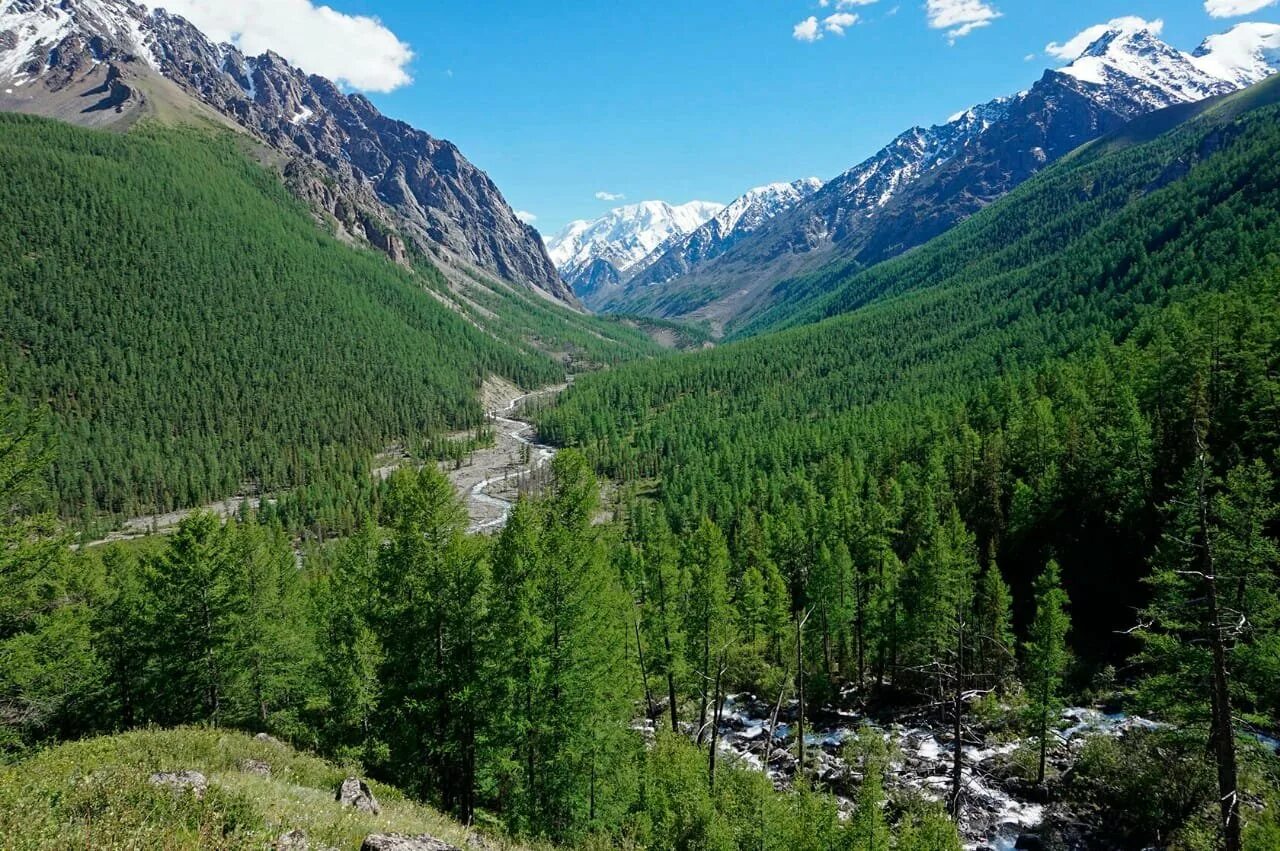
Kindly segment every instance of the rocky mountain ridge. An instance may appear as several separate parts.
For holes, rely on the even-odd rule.
[[[80,123],[103,123],[102,117],[123,120],[147,110],[151,77],[159,76],[283,154],[287,181],[295,193],[332,217],[350,236],[367,241],[402,262],[411,247],[447,266],[458,262],[573,303],[573,294],[558,276],[538,233],[518,218],[493,181],[465,158],[455,145],[383,115],[365,95],[344,92],[329,79],[304,73],[273,52],[251,58],[229,44],[215,44],[185,19],[126,0],[7,0],[0,5],[0,108],[50,114]],[[102,96],[74,112],[65,106],[68,98]]]
[[[588,305],[605,300],[616,287],[646,266],[662,247],[693,232],[725,208],[722,204],[695,200],[679,206],[660,201],[647,201],[620,207],[593,221],[580,220],[571,223],[549,241],[549,253],[563,278]]]
[[[1083,54],[1065,68],[1047,71],[1030,89],[965,110],[941,125],[911,128],[867,160],[834,179],[807,198],[706,262],[692,264],[675,276],[636,278],[600,307],[621,312],[709,321],[719,328],[750,317],[770,304],[777,284],[837,260],[861,268],[894,257],[937,236],[1004,195],[1060,157],[1142,115],[1167,107],[1228,93],[1267,77],[1280,66],[1280,25],[1242,24],[1225,34],[1209,38],[1193,55],[1177,51],[1146,29],[1112,29],[1093,42]]]

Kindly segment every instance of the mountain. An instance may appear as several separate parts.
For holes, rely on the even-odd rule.
[[[631,274],[661,246],[672,240],[692,233],[723,209],[723,205],[711,202],[695,201],[676,206],[663,201],[648,201],[615,209],[595,221],[574,221],[548,242],[549,253],[561,276],[587,305],[602,301],[614,287]]]
[[[126,126],[147,115],[212,116],[243,129],[270,148],[292,190],[354,239],[374,245],[399,262],[406,261],[406,245],[448,267],[475,268],[572,303],[572,294],[559,278],[536,230],[519,220],[494,183],[452,144],[385,116],[363,95],[343,93],[332,81],[294,68],[274,52],[250,58],[229,44],[215,44],[183,18],[125,0],[1,0],[0,5],[0,109],[40,114],[90,126]]]
[[[1138,569],[1162,537],[1115,521],[1133,498],[1151,498],[1150,518],[1166,492],[1145,477],[1117,472],[1134,458],[1124,437],[1137,418],[1126,383],[1147,399],[1148,433],[1186,459],[1193,381],[1208,374],[1223,388],[1213,402],[1218,444],[1236,451],[1247,412],[1274,412],[1274,378],[1263,377],[1280,348],[1280,158],[1280,77],[1235,94],[1141,118],[1074,154],[929,244],[869,270],[832,279],[802,314],[754,336],[676,358],[630,364],[582,379],[538,420],[541,435],[588,451],[606,474],[623,478],[636,469],[660,483],[664,502],[686,519],[711,509],[727,519],[768,513],[805,515],[795,500],[828,500],[849,468],[900,469],[919,488],[950,481],[976,530],[1007,521],[1017,531],[988,538],[1014,588],[1028,589],[1051,551],[1072,581],[1072,611],[1088,612],[1099,628],[1077,633],[1075,648],[1114,653],[1116,634],[1144,598]],[[1065,365],[1061,358],[1094,356],[1104,341],[1151,347],[1149,377],[1140,379],[1120,364]],[[1016,459],[1048,440],[1061,461],[1023,468]],[[1217,375],[1218,363],[1255,364],[1257,384]],[[1255,446],[1259,458],[1275,458],[1276,432],[1270,428]],[[1196,347],[1181,342],[1193,323],[1204,329]],[[1225,291],[1232,307],[1220,314],[1207,308]],[[1163,478],[1169,488],[1182,480],[1177,468]]]
[[[1195,63],[1203,70],[1217,77],[1231,81],[1242,87],[1258,83],[1280,68],[1280,24],[1262,23],[1241,23],[1225,33],[1213,35],[1206,39],[1193,55]]]
[[[633,278],[637,286],[664,283],[688,272],[695,267],[722,255],[738,242],[763,227],[767,222],[792,209],[818,191],[823,185],[819,178],[808,178],[789,183],[777,183],[755,188],[734,201],[689,235],[659,247],[659,257]]]
[[[712,259],[659,286],[645,286],[638,280],[611,299],[607,307],[620,312],[705,320],[720,328],[741,323],[772,305],[784,290],[777,285],[830,264],[858,268],[874,265],[926,242],[973,215],[1072,150],[1154,110],[1227,93],[1273,72],[1278,27],[1248,23],[1207,41],[1193,56],[1168,46],[1148,30],[1116,28],[1105,33],[1065,69],[1047,71],[1029,90],[962,111],[943,125],[908,130],[875,155],[826,184],[812,196]]]

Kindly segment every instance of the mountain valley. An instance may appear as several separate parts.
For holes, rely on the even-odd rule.
[[[0,0],[0,530],[0,846],[31,851],[72,848],[621,851],[1268,851],[1280,846],[1280,71],[1280,23],[1240,22],[1185,53],[1164,21],[1118,18],[1044,51],[1062,62],[1025,90],[909,131],[841,175],[764,184],[726,203],[642,201],[571,223],[547,240],[461,148],[389,116],[409,102],[305,71],[278,32],[279,53],[221,43],[184,17],[127,0]],[[590,103],[684,113],[643,86],[659,72],[610,45],[609,62],[588,62],[599,33],[565,10],[550,11],[579,41],[568,88],[499,116],[515,139]],[[793,30],[794,55],[881,38],[919,12],[952,43],[1023,18],[976,1],[943,18],[937,4],[891,12],[873,2],[828,4]],[[376,0],[388,22],[419,24],[416,96],[443,103],[476,66],[449,56],[450,14],[503,30],[481,7],[408,9]],[[287,23],[312,35],[318,20],[356,42],[393,24],[299,0]],[[442,108],[517,200],[545,163],[499,152]],[[276,6],[187,4],[203,20],[266,25]],[[642,195],[578,162],[601,209]],[[709,76],[684,93],[697,111],[727,110]],[[643,95],[610,84],[632,63]],[[510,9],[524,42],[542,23]],[[545,68],[519,67],[516,79],[535,90]],[[571,219],[531,205],[550,226]],[[515,61],[491,50],[486,71]]]

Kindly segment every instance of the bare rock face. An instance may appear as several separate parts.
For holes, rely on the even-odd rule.
[[[148,781],[153,785],[169,788],[175,792],[192,794],[198,799],[203,799],[207,790],[208,785],[207,780],[203,774],[193,771],[182,771],[180,772],[158,772],[151,775]]]
[[[417,837],[409,837],[401,835],[371,835],[365,839],[361,847],[361,851],[461,851],[463,850],[427,835],[421,835]]]
[[[351,236],[368,242],[401,263],[407,261],[409,244],[424,256],[446,254],[515,283],[538,289],[573,304],[574,296],[557,273],[538,233],[518,218],[492,180],[452,144],[383,115],[364,95],[343,93],[332,81],[296,69],[274,52],[251,58],[229,44],[216,45],[185,19],[124,0],[22,0],[10,5],[0,17],[0,68],[17,67],[17,75],[36,79],[50,92],[68,88],[106,61],[162,76],[285,155],[293,191],[335,220]],[[108,84],[94,110],[124,110],[138,95],[118,74]]]
[[[344,807],[353,807],[361,811],[376,815],[381,812],[380,806],[367,784],[358,777],[349,777],[342,782],[334,798]]]

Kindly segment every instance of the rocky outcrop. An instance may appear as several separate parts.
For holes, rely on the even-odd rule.
[[[345,807],[352,807],[358,810],[376,815],[381,812],[381,808],[368,785],[361,779],[353,776],[345,779],[340,785],[335,796],[335,800]]]
[[[412,837],[400,835],[371,835],[366,838],[361,847],[361,851],[463,851],[457,847],[427,835]]]
[[[208,783],[204,775],[195,771],[182,771],[178,772],[159,772],[151,774],[148,781],[153,785],[167,788],[178,793],[190,793],[198,799],[203,799],[207,791]]]
[[[304,73],[273,52],[250,58],[228,44],[216,45],[185,19],[124,0],[22,0],[8,6],[0,17],[0,77],[37,78],[50,92],[67,89],[104,61],[163,76],[196,100],[217,111],[284,155],[290,187],[354,238],[368,242],[403,264],[410,244],[421,254],[472,265],[509,281],[540,290],[571,303],[576,300],[560,279],[538,233],[518,218],[493,181],[450,143],[383,115],[364,95],[343,93],[330,79]],[[117,75],[93,110],[121,110],[137,94]]]

